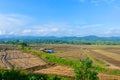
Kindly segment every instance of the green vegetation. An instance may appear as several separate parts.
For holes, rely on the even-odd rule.
[[[99,72],[111,74],[120,75],[120,71],[119,70],[111,69],[106,69],[99,66],[92,66],[93,69]]]
[[[19,42],[18,45],[19,48],[23,49],[28,46],[28,44],[23,42]]]
[[[4,43],[11,44],[15,44],[20,42],[24,42],[28,44],[75,44],[79,45],[77,44],[90,45],[120,45],[120,37],[102,37],[92,36],[78,37],[41,37],[37,36],[39,37],[27,36],[21,36],[17,37],[14,37],[10,38],[12,37],[4,38],[6,37],[0,38],[0,42],[1,44]]]
[[[56,62],[54,63],[65,65],[75,67],[73,66],[79,65],[79,61],[75,61],[61,58],[51,54],[46,54],[46,53],[33,50],[27,48],[23,48],[25,49],[21,49],[26,52],[27,52],[40,56],[45,60],[48,62]],[[98,72],[100,72],[112,74],[120,74],[120,71],[116,70],[108,69],[103,68],[99,66],[92,66],[92,69]]]
[[[85,79],[83,78],[87,78],[86,80],[95,80],[93,79],[92,79],[93,77],[96,78],[96,79],[97,80],[97,77],[96,77],[97,73],[95,72],[100,72],[104,73],[115,74],[119,75],[120,73],[120,71],[116,70],[108,69],[102,68],[104,67],[92,65],[91,59],[93,61],[90,57],[91,60],[88,59],[84,60],[76,61],[62,58],[58,57],[53,54],[50,54],[42,52],[35,50],[33,50],[29,48],[26,47],[29,46],[25,43],[26,44],[19,44],[19,48],[24,51],[30,53],[37,55],[41,57],[46,61],[49,62],[53,62],[57,64],[65,65],[73,67],[75,70],[75,74],[76,74],[75,76],[76,80],[80,80],[78,79],[81,78]],[[36,74],[30,73],[23,71],[19,70],[21,71],[17,70],[1,70],[0,72],[0,76],[1,80],[3,79],[6,80],[10,80],[8,79],[15,80],[22,80],[26,79],[24,80],[69,80],[69,78],[60,77],[53,75],[48,75]],[[95,59],[94,60],[100,63],[100,64],[104,64],[104,63],[96,59],[97,58],[91,57]],[[14,77],[15,74],[18,75],[15,77],[19,76],[17,77],[21,77],[21,78],[17,79],[19,78],[12,79],[12,75]],[[83,50],[87,53],[86,49],[84,47]],[[25,77],[23,78],[25,79],[21,79],[23,75]],[[7,73],[7,75],[11,75],[6,77],[5,77]],[[41,77],[43,78],[45,79],[41,79]],[[15,73],[14,75],[14,71]],[[81,80],[83,80],[81,79],[79,79]]]
[[[0,80],[47,80],[47,75],[40,74],[40,75],[28,73],[23,72],[25,71],[20,70],[16,70],[12,69],[13,70],[0,70]]]
[[[0,70],[0,80],[69,80],[69,78],[59,77],[55,75],[51,75],[39,74],[35,74],[26,72],[22,70],[16,70],[12,69],[10,70]]]
[[[76,65],[74,69],[75,69],[75,79],[78,80],[98,80],[99,79],[97,75],[98,73],[92,70],[92,61],[88,58],[84,59],[86,60],[81,60],[79,61],[79,65]]]

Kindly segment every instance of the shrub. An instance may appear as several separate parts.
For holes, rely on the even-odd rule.
[[[0,80],[71,80],[69,78],[61,77],[56,75],[52,75],[40,74],[30,73],[23,70],[12,69],[8,70],[1,69],[0,72]]]
[[[98,80],[98,76],[97,75],[98,73],[92,70],[92,62],[89,58],[85,58],[87,59],[81,60],[79,61],[79,65],[77,65],[74,67],[75,75],[75,79],[78,80]]]

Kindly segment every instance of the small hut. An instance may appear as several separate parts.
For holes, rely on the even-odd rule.
[[[52,49],[40,48],[41,51],[48,53],[54,53],[54,49]]]

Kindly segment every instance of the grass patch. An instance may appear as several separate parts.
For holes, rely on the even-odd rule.
[[[93,69],[99,72],[111,74],[118,75],[120,75],[120,71],[119,70],[111,69],[106,69],[99,66],[92,66]]]

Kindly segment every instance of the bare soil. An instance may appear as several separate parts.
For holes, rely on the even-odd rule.
[[[101,73],[98,75],[100,80],[120,80],[120,75],[113,75]]]
[[[8,55],[7,55],[6,59],[7,57],[7,62],[14,66],[16,68],[20,68],[28,70],[32,70],[35,73],[52,74],[68,77],[69,77],[73,78],[75,74],[74,75],[74,71],[73,68],[67,66],[57,65],[50,65],[43,60],[42,58],[38,57],[38,56],[23,52],[19,50],[15,49],[13,50],[14,47],[9,47],[7,51],[6,51]],[[112,68],[117,69],[115,68],[116,66],[120,67],[120,61],[117,61],[117,60],[110,57],[104,55],[98,52],[95,52],[94,49],[100,49],[104,50],[106,47],[107,46],[100,47],[102,46],[94,46],[78,45],[43,45],[35,47],[37,45],[31,47],[31,48],[39,51],[39,50],[41,47],[46,48],[52,48],[56,51],[54,52],[56,53],[52,54],[66,59],[76,60],[83,59],[87,57],[87,55],[82,52],[85,49],[90,50],[90,53],[97,58],[101,60],[105,61],[115,67]],[[100,79],[101,80],[120,80],[120,75],[114,75],[99,73],[99,75],[98,75]],[[4,63],[3,65],[1,61],[0,63],[0,67],[4,67]],[[3,54],[1,51],[0,53],[0,57],[1,59]],[[117,54],[119,54],[119,50],[115,53],[115,51],[113,50],[115,54]],[[4,48],[6,45],[3,47]],[[106,51],[108,51],[107,49]]]
[[[97,58],[106,62],[110,65],[108,68],[119,69],[120,71],[120,61],[116,60],[115,60],[112,58],[106,56],[100,53],[90,50],[92,55],[93,55]]]
[[[119,54],[120,56],[120,48],[106,48],[102,50],[104,50],[110,52],[117,54]]]
[[[43,65],[47,64],[44,60],[37,56],[31,54],[25,53],[21,51],[17,50],[7,50],[7,55],[8,53],[7,58],[7,60],[9,64],[10,64],[16,68],[23,68],[24,69],[29,68],[34,66]]]
[[[73,68],[66,66],[62,66],[58,65],[56,66],[55,66],[44,69],[36,71],[34,72],[37,73],[50,74],[61,75],[59,76],[64,76],[72,78],[75,76]]]

